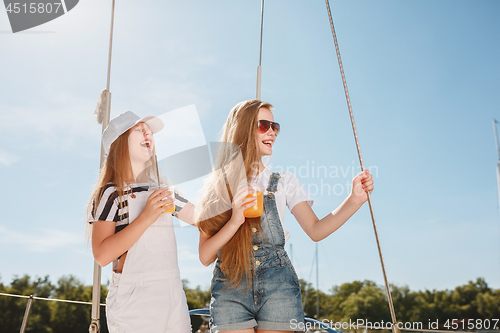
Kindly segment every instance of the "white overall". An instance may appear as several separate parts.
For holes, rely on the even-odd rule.
[[[106,313],[109,333],[161,333],[165,332],[190,333],[191,327],[186,298],[182,286],[177,258],[177,248],[171,213],[161,215],[144,233],[139,239],[128,251],[122,274],[112,273],[106,305]],[[135,199],[128,195],[129,221],[134,221],[142,211],[151,192],[146,191],[135,194]]]

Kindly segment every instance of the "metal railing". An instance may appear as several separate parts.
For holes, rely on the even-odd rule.
[[[31,295],[27,296],[25,295],[21,295],[4,293],[0,293],[0,296],[14,297],[19,298],[24,298],[28,300],[20,331],[20,333],[24,333],[25,332],[32,304],[34,300],[38,300],[68,303],[77,304],[92,305],[92,302],[68,300],[51,298],[39,297]],[[328,333],[338,333],[342,332],[334,329],[329,325],[314,319],[305,317],[304,328],[308,328],[319,329]],[[418,332],[447,333],[451,332],[456,333],[465,333],[467,332],[456,330],[447,330],[425,329],[416,329],[400,328],[401,331]],[[210,309],[194,309],[189,311],[189,315],[196,315],[207,318],[210,316]],[[375,330],[386,329],[383,327],[371,327],[356,325],[356,328],[361,329],[366,329]],[[491,330],[487,330],[488,333],[500,333],[500,330],[496,327]],[[100,303],[100,306],[105,306],[105,303]]]
[[[31,295],[28,296],[22,295],[4,293],[0,293],[0,296],[4,296],[29,299],[28,300],[20,331],[20,333],[24,333],[25,332],[33,300],[38,300],[79,304],[92,305],[92,302],[79,301],[67,300],[51,298],[39,297]],[[309,318],[305,318],[306,325],[308,324],[312,327],[322,329],[329,333],[339,333],[332,329],[325,324],[318,321],[314,319]],[[210,316],[210,309],[194,309],[189,311],[189,315],[196,315],[204,317]],[[104,306],[107,304],[101,303],[100,306]]]
[[[69,300],[57,299],[51,298],[39,297],[31,295],[29,296],[13,294],[4,293],[0,293],[0,296],[4,296],[20,298],[24,298],[28,299],[28,301],[23,319],[20,331],[20,333],[24,333],[25,332],[33,300],[40,300],[58,302],[70,303],[77,304],[81,304],[92,305],[92,302],[77,301]],[[105,306],[105,304],[101,303],[100,306]]]

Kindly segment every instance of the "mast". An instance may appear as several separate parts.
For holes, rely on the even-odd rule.
[[[100,332],[100,307],[101,285],[101,267],[95,260],[94,263],[93,285],[92,296],[91,323],[89,327],[89,333],[96,333]],[[109,50],[108,59],[107,84],[105,93],[106,99],[105,97],[106,107],[102,117],[102,131],[103,133],[110,121],[110,105],[111,101],[110,84],[111,59],[112,51],[112,44],[114,20],[115,0],[112,0],[111,20]],[[105,161],[105,155],[102,143],[101,145],[100,166],[102,167]]]
[[[495,142],[499,159],[498,158],[497,167],[497,185],[499,193],[499,210],[500,208],[500,148],[498,136],[497,128],[496,124],[499,123],[493,117],[492,123],[493,121],[493,126],[495,137]]]
[[[497,120],[493,118],[492,123],[493,121],[493,127],[495,136],[495,140],[497,151],[499,158],[499,162],[500,160],[500,151],[498,135],[497,130],[496,123],[497,125],[498,121],[495,121]]]
[[[497,170],[497,186],[499,194],[499,210],[500,208],[500,146],[498,136],[497,128],[496,124],[499,122],[495,120],[493,117],[492,123],[493,121],[493,126],[495,137],[495,142],[497,150],[498,155]]]
[[[318,259],[319,255],[318,248],[318,242],[316,242],[316,295],[316,303],[317,301],[316,308],[316,320],[319,320],[319,268],[318,264],[319,260]]]

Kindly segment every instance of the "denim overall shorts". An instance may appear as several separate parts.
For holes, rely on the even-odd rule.
[[[304,323],[304,317],[298,277],[284,248],[285,239],[276,204],[275,195],[280,177],[279,173],[274,172],[271,176],[267,190],[268,194],[264,196],[264,212],[261,218],[262,231],[255,227],[252,228],[252,249],[254,257],[253,276],[251,283],[245,278],[238,287],[229,286],[220,267],[220,260],[218,259],[215,266],[211,289],[212,296],[210,308],[211,314],[210,327],[212,332],[218,332],[241,329],[246,329],[255,327],[259,329],[293,331],[298,327],[297,323]]]

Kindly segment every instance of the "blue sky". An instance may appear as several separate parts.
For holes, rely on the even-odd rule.
[[[500,44],[499,1],[362,0],[330,2],[364,159],[375,175],[376,189],[372,197],[389,282],[409,286],[412,290],[451,289],[482,276],[492,288],[500,288],[500,220],[496,170],[497,156],[491,118],[500,118]],[[12,34],[5,10],[0,10],[1,77],[0,90],[0,169],[4,191],[0,191],[0,252],[2,256],[1,282],[9,283],[14,275],[50,276],[53,280],[70,273],[91,285],[94,259],[84,240],[84,210],[98,173],[101,129],[92,116],[99,94],[106,84],[111,1],[86,0],[60,18],[24,32]],[[206,142],[215,141],[231,107],[241,100],[255,98],[256,73],[259,57],[260,1],[123,1],[116,4],[111,87],[113,117],[129,109],[140,115],[157,115],[195,103]],[[274,168],[294,171],[315,199],[314,210],[320,218],[334,209],[346,196],[352,176],[360,170],[324,1],[270,0],[265,6],[262,69],[262,99],[275,105],[275,119],[282,127],[270,165]],[[384,284],[368,208],[364,207],[335,234],[319,243],[320,289],[327,291],[335,284],[368,279]],[[181,274],[194,287],[210,288],[211,267],[205,268],[197,260],[198,234],[194,227],[176,227]],[[311,275],[315,246],[289,213],[284,220],[292,235],[287,246],[300,277],[315,283],[315,274]],[[201,179],[180,186],[195,203]],[[106,283],[110,270],[105,267],[102,280]]]

